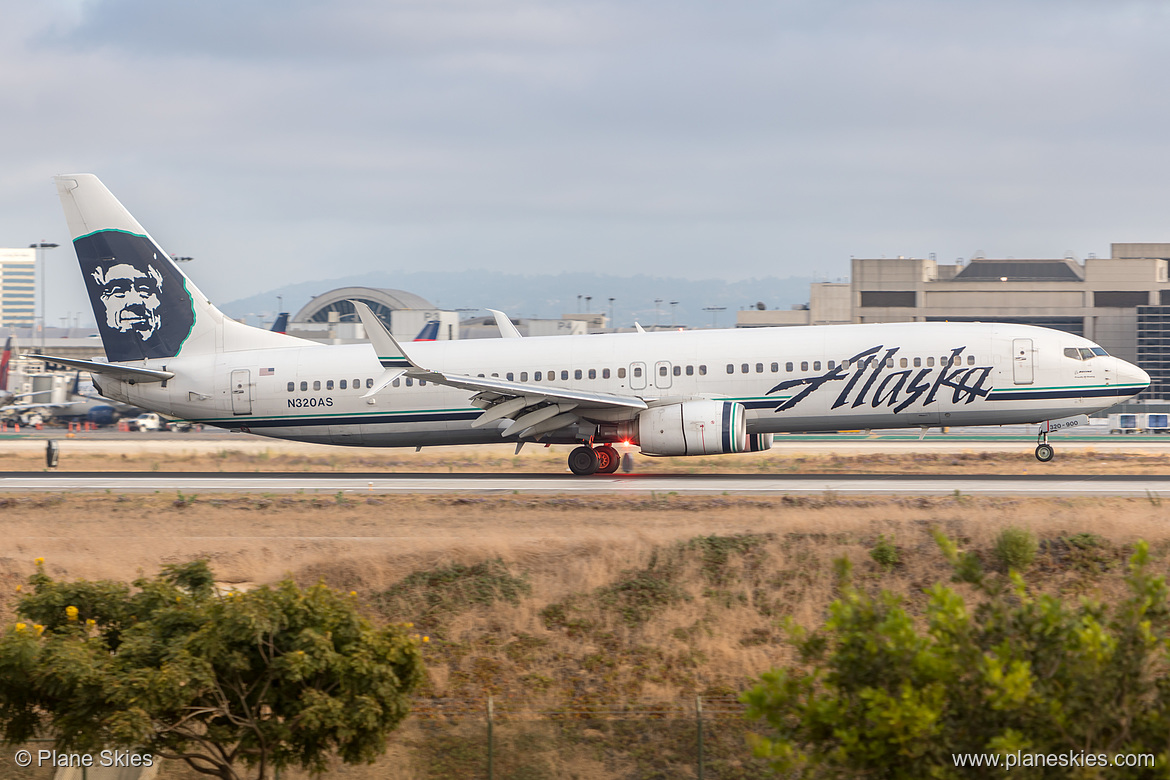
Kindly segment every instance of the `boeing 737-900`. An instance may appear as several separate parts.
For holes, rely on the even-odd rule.
[[[282,439],[369,447],[410,447],[501,442],[572,444],[568,465],[576,474],[611,473],[618,468],[617,443],[635,446],[647,455],[692,456],[770,449],[774,433],[1037,423],[1095,413],[1147,388],[1148,374],[1082,337],[1017,323],[906,323],[629,333],[400,343],[364,303],[354,301],[370,344],[323,345],[239,323],[219,311],[95,176],[79,173],[55,178],[105,350],[106,361],[50,358],[91,372],[101,395],[173,417]],[[1054,456],[1043,428],[1035,456],[1045,462]]]

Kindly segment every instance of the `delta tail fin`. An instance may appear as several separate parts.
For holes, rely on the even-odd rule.
[[[414,339],[414,341],[436,341],[438,337],[440,322],[439,320],[432,320],[427,322]]]
[[[213,352],[303,343],[298,339],[241,324],[222,315],[95,175],[89,174],[58,175],[55,180],[108,361],[121,362],[173,357],[182,353]]]

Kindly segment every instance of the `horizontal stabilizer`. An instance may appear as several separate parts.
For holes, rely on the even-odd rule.
[[[140,382],[162,382],[175,377],[174,373],[169,371],[117,364],[57,357],[37,354],[29,354],[27,358],[38,359],[87,371],[92,374],[110,377],[121,381]]]

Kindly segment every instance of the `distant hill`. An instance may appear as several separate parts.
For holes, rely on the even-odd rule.
[[[592,296],[587,309],[609,313],[609,297],[614,297],[613,311],[618,326],[630,326],[636,320],[645,325],[672,323],[671,301],[677,301],[674,322],[692,327],[710,327],[714,319],[721,328],[734,325],[735,311],[762,302],[769,309],[786,309],[808,301],[810,277],[766,278],[735,281],[686,279],[640,275],[629,277],[591,273],[571,273],[526,275],[475,271],[453,273],[439,272],[379,272],[289,285],[219,305],[228,315],[237,318],[246,317],[253,325],[259,320],[270,321],[278,309],[277,295],[283,298],[283,310],[295,313],[315,296],[342,286],[362,286],[394,288],[416,293],[444,310],[469,309],[482,313],[486,307],[504,310],[513,317],[557,318],[563,313],[586,310],[586,302],[577,296]],[[704,311],[705,307],[725,307],[725,312]],[[663,300],[656,313],[655,298]]]

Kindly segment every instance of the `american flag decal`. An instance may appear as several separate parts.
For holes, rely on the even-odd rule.
[[[260,376],[274,376],[274,368],[261,368],[259,372]]]

